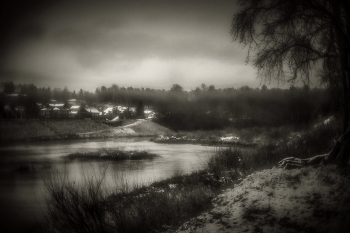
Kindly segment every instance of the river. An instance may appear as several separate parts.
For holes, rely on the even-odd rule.
[[[141,184],[148,184],[154,181],[169,178],[175,174],[191,172],[202,168],[210,155],[215,151],[214,147],[186,144],[161,144],[152,142],[147,138],[121,138],[117,139],[80,141],[57,141],[25,143],[2,146],[0,148],[0,232],[17,232],[27,228],[36,221],[41,221],[46,211],[46,193],[44,180],[58,174],[65,175],[71,181],[82,183],[86,177],[93,175],[99,176],[104,169],[106,169],[106,184],[111,191],[121,188],[121,182],[130,189]],[[94,151],[103,148],[129,150],[143,150],[160,155],[153,159],[130,161],[109,162],[69,160],[63,158],[70,153]]]

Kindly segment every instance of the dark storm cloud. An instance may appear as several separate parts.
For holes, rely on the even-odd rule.
[[[233,58],[242,58],[242,53],[235,53],[234,47],[229,43],[223,46],[217,43],[221,42],[214,39],[202,40],[196,37],[192,39],[184,36],[169,39],[159,34],[147,34],[140,32],[133,32],[129,33],[119,32],[112,34],[102,32],[98,29],[94,30],[80,30],[72,28],[67,28],[52,35],[54,41],[60,46],[67,47],[75,51],[78,57],[92,61],[96,58],[96,64],[103,62],[100,56],[96,57],[97,53],[106,58],[110,57],[116,60],[121,59],[129,59],[140,60],[149,57],[160,57],[166,59],[202,58],[208,57],[221,60],[225,62],[232,62]],[[96,65],[92,63],[87,64],[90,66]]]
[[[45,74],[35,72],[27,71],[16,70],[6,69],[1,69],[0,72],[0,76],[2,81],[11,81],[15,83],[29,84],[34,83],[38,83],[42,84],[39,86],[47,87],[51,86],[53,84],[59,84],[54,80],[50,80],[50,77],[49,77]]]
[[[166,0],[164,1],[57,1],[53,4],[39,1],[27,8],[14,13],[21,15],[18,20],[10,16],[11,30],[6,31],[7,42],[2,44],[6,51],[0,55],[1,59],[0,69],[16,71],[21,74],[26,71],[29,77],[34,77],[33,73],[42,75],[36,82],[43,82],[47,76],[54,83],[58,83],[57,79],[63,77],[71,83],[87,83],[82,80],[100,81],[108,85],[113,82],[123,82],[127,85],[140,85],[138,79],[147,80],[143,83],[156,83],[161,86],[167,87],[177,80],[186,80],[194,85],[209,81],[216,71],[215,78],[216,86],[221,86],[220,82],[227,83],[229,74],[242,73],[247,75],[253,72],[248,66],[248,72],[242,72],[245,59],[246,51],[241,49],[238,44],[233,44],[229,31],[232,17],[235,11],[235,1],[198,1]],[[97,87],[98,83],[89,85]],[[218,78],[225,77],[225,81]],[[245,78],[240,75],[240,79]]]
[[[41,24],[30,24],[26,25],[21,26],[23,27],[18,28],[18,32],[16,33],[21,34],[17,37],[19,37],[23,40],[28,39],[38,40],[43,39],[46,33],[47,29]]]
[[[33,37],[41,36],[45,29],[40,25],[31,24],[25,26],[21,28],[21,24],[25,23],[29,20],[35,19],[37,15],[46,10],[54,7],[55,3],[54,1],[36,0],[13,0],[11,1],[7,1],[1,6],[0,11],[0,34],[1,32],[0,48],[7,47],[10,42],[14,39],[24,38],[28,36]]]
[[[68,47],[76,52],[77,58],[84,64],[90,66],[99,65],[102,61],[100,57],[116,59],[130,59],[139,60],[149,57],[160,57],[165,59],[202,58],[209,57],[231,63],[236,58],[241,59],[244,52],[235,50],[231,43],[229,32],[230,18],[226,16],[232,14],[222,14],[222,11],[234,12],[232,5],[227,0],[224,6],[215,7],[216,5],[209,1],[204,1],[200,4],[190,1],[176,1],[176,4],[170,1],[163,5],[153,1],[148,5],[143,1],[138,4],[134,2],[112,5],[108,7],[99,5],[94,8],[85,8],[85,14],[80,15],[79,20],[73,20],[71,24],[66,22],[53,31],[51,37],[59,46]],[[68,8],[64,14],[66,18],[76,18],[73,8]],[[225,38],[219,38],[224,32]]]

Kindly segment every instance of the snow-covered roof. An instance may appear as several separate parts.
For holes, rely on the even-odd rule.
[[[119,120],[119,116],[118,116],[113,119],[109,121],[113,122],[119,121]]]
[[[50,107],[62,107],[65,105],[62,103],[58,103],[54,104],[49,104]]]
[[[123,112],[128,108],[124,106],[117,106],[115,107],[119,110],[117,111]]]
[[[81,107],[77,105],[76,105],[73,106],[72,105],[70,109],[73,110],[77,110]]]
[[[109,112],[112,112],[113,111],[113,107],[110,107],[108,108],[103,111],[105,114]]]
[[[85,108],[87,112],[95,113],[99,113],[99,111],[95,108]]]

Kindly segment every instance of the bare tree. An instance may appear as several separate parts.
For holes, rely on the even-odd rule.
[[[239,0],[242,9],[233,17],[231,32],[234,40],[238,40],[244,45],[249,47],[248,60],[253,59],[253,65],[257,68],[259,76],[263,78],[265,82],[275,79],[281,82],[302,80],[305,84],[309,82],[310,70],[322,66],[327,82],[332,85],[337,82],[342,90],[341,101],[343,113],[343,134],[329,153],[304,160],[293,158],[284,159],[280,163],[282,167],[303,166],[318,163],[327,163],[338,161],[340,166],[348,163],[350,152],[349,126],[350,114],[350,108],[349,103],[350,93],[350,0]]]

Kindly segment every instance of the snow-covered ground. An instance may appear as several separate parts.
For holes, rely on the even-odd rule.
[[[238,185],[231,189],[226,190],[225,192],[214,199],[214,208],[187,222],[180,227],[177,232],[278,232],[350,232],[350,172],[348,171],[342,174],[335,166],[320,166],[316,168],[311,167],[292,170],[274,169],[260,171],[248,176]]]

